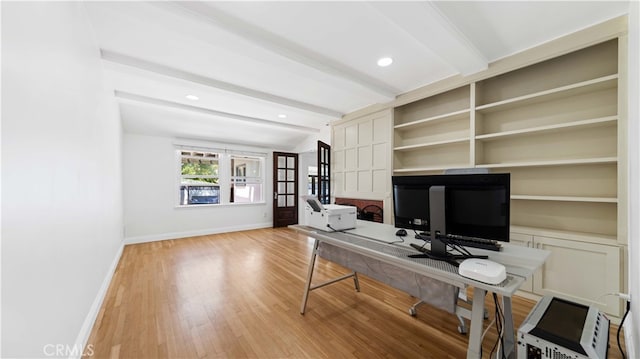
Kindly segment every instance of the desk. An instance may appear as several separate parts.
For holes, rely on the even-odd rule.
[[[518,290],[525,280],[541,267],[549,255],[549,251],[512,245],[508,243],[503,243],[503,250],[498,252],[472,248],[466,248],[473,254],[488,255],[489,259],[504,264],[507,271],[507,279],[498,285],[492,285],[472,280],[459,275],[456,267],[444,262],[423,258],[408,258],[408,254],[419,253],[409,246],[410,243],[424,244],[424,242],[414,239],[411,233],[404,238],[404,243],[388,243],[399,240],[395,235],[396,228],[390,225],[364,221],[358,221],[355,229],[339,232],[326,232],[302,225],[289,226],[293,229],[314,239],[314,244],[309,266],[301,308],[301,315],[305,312],[309,294],[311,291],[347,278],[353,278],[356,289],[358,291],[357,268],[350,268],[349,263],[338,263],[350,269],[354,272],[317,285],[311,285],[316,256],[321,255],[323,246],[332,249],[334,253],[340,252],[346,255],[356,255],[360,258],[367,258],[382,264],[440,282],[446,288],[455,287],[463,289],[473,287],[472,309],[466,318],[471,320],[467,358],[480,358],[481,340],[484,316],[484,300],[486,293],[495,293],[502,296],[504,316],[504,345],[503,350],[507,358],[515,358],[516,352],[511,303],[511,296]],[[402,290],[406,289],[395,280],[386,280],[382,277],[382,282]],[[445,302],[443,308],[456,313],[455,299],[453,299],[453,311]],[[329,259],[335,259],[336,255],[331,255]],[[432,303],[432,298],[426,301]]]

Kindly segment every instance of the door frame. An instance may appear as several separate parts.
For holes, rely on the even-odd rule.
[[[273,155],[273,227],[281,227],[298,223],[298,207],[299,161],[297,153],[279,152],[274,150]],[[279,158],[285,158],[284,167],[280,166]],[[289,174],[290,169],[294,171],[293,176],[291,180]],[[293,186],[293,191],[290,191],[291,183]],[[279,203],[284,203],[284,206],[279,206]],[[292,164],[289,159],[294,159]],[[282,176],[278,175],[285,174]]]
[[[318,177],[318,191],[317,196],[322,204],[330,204],[331,200],[331,172],[330,168],[331,162],[331,146],[321,141],[317,141],[317,155]]]

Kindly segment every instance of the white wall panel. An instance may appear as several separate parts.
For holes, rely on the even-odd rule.
[[[345,151],[341,150],[334,150],[332,154],[331,155],[331,163],[334,172],[340,172],[344,170],[345,166]],[[333,172],[332,175],[333,177]]]
[[[387,116],[382,117],[373,119],[372,122],[373,131],[372,136],[372,143],[379,143],[381,142],[386,143],[389,141],[390,129],[392,120]]]
[[[352,147],[357,146],[358,142],[358,128],[357,124],[352,124],[354,125],[346,126],[345,129],[345,147]]]
[[[344,169],[347,170],[352,170],[357,168],[357,149],[355,148],[350,148],[345,150],[345,164]]]
[[[357,173],[354,171],[348,171],[344,173],[344,178],[345,182],[344,187],[344,192],[342,193],[349,193],[356,192],[357,190]],[[336,196],[338,195],[337,193]]]
[[[357,168],[360,169],[370,169],[372,166],[372,150],[371,146],[366,146],[362,147],[358,147],[358,161]]]
[[[390,186],[391,186],[390,179],[388,175],[388,170],[372,170],[372,191],[378,193],[382,193],[389,190]]]
[[[363,193],[372,192],[372,179],[371,172],[369,171],[358,171],[358,186],[357,188],[358,192]]]
[[[379,169],[386,169],[389,161],[390,152],[388,143],[377,143],[372,146],[372,168]]]
[[[344,151],[337,146],[333,147],[332,172],[334,184],[334,196],[341,197],[384,200],[385,210],[385,221],[390,222],[390,182],[392,165],[391,161],[392,131],[393,114],[391,110],[386,110],[372,114],[333,126],[333,141],[344,141]]]
[[[372,121],[365,121],[367,122],[362,122],[358,124],[358,145],[370,145],[373,139],[372,136],[373,136],[372,127],[373,129]]]
[[[345,191],[345,173],[343,172],[336,172],[331,174],[332,185],[331,190],[334,195],[338,193],[344,193]]]
[[[332,148],[332,150],[340,150],[344,149],[345,145],[346,138],[345,133],[345,128],[343,127],[339,127],[341,128],[337,128],[333,129],[333,138],[331,142]]]

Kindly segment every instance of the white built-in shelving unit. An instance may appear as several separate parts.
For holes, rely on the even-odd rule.
[[[621,257],[626,241],[626,209],[620,204],[627,191],[621,140],[626,119],[619,114],[626,94],[619,78],[626,75],[620,66],[620,59],[626,57],[625,46],[617,36],[579,49],[508,71],[482,76],[454,88],[394,107],[393,175],[434,174],[452,168],[487,168],[492,172],[507,172],[511,174],[511,222],[513,243],[552,250],[552,258],[532,280],[528,292],[533,296],[550,293],[590,304],[596,304],[613,316],[619,316],[621,307],[617,299],[603,299],[601,294],[623,290],[624,284]],[[587,283],[577,284],[572,274],[577,272],[589,273],[592,277]]]
[[[336,194],[384,200],[387,224],[392,217],[391,175],[437,174],[452,168],[487,168],[491,172],[511,173],[511,243],[550,250],[552,256],[527,284],[521,294],[535,297],[551,294],[598,307],[614,318],[621,317],[622,301],[605,293],[626,292],[626,269],[623,259],[627,250],[627,65],[627,18],[622,16],[492,63],[487,70],[468,76],[454,76],[399,96],[391,103],[375,105],[348,115],[333,126],[333,170]],[[581,273],[586,280],[576,280],[575,273]]]

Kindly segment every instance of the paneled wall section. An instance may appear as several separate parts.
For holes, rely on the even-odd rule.
[[[391,157],[390,159],[393,124],[393,113],[390,109],[368,115],[356,120],[334,125],[333,130],[332,150],[333,154],[332,173],[334,197],[344,197],[381,200],[385,202],[385,222],[389,222],[390,199]]]

